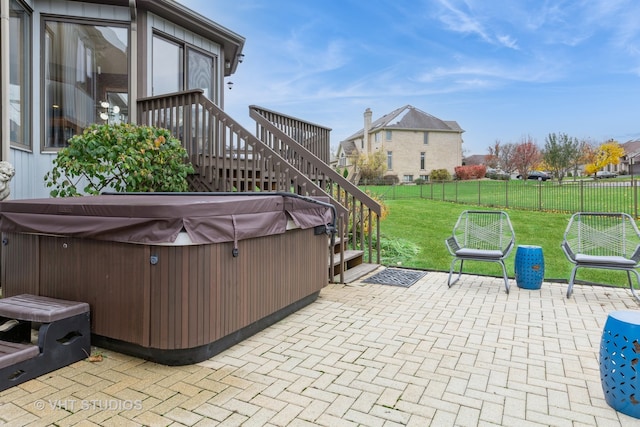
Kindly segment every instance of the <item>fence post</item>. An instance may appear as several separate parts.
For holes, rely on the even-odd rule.
[[[638,218],[638,193],[636,190],[636,182],[634,178],[633,180],[633,175],[631,175],[631,191],[633,191],[633,216],[634,218]]]
[[[539,211],[542,211],[542,183],[545,181],[538,181],[538,201]]]
[[[584,212],[584,180],[581,180],[580,183],[580,211],[583,212]]]
[[[481,205],[481,180],[478,180],[478,205]]]
[[[505,180],[505,208],[508,208],[509,206],[508,189],[509,185],[509,180]]]

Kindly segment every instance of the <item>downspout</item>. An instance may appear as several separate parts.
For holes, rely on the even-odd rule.
[[[1,85],[0,89],[1,112],[0,127],[1,141],[0,160],[6,161],[10,161],[10,134],[8,130],[10,126],[9,112],[8,108],[9,104],[10,51],[10,43],[9,39],[10,35],[10,13],[9,2],[4,0],[0,2],[0,13],[1,17],[0,24],[0,75]]]
[[[138,87],[138,46],[137,23],[137,9],[136,0],[129,0],[130,13],[131,19],[130,42],[130,51],[129,90],[129,123],[136,124],[137,122],[137,109]]]

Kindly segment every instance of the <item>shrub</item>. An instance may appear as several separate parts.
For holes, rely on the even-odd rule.
[[[451,176],[449,172],[445,169],[438,169],[436,170],[432,170],[430,176],[430,180],[433,181],[449,181],[451,180]]]
[[[484,177],[486,173],[486,166],[482,165],[472,165],[470,166],[459,166],[455,167],[455,174],[458,180],[462,180],[479,179]]]
[[[60,150],[53,162],[53,169],[45,175],[46,186],[52,189],[50,193],[52,197],[80,196],[84,194],[96,195],[106,190],[121,192],[177,192],[186,191],[188,187],[186,178],[189,173],[193,173],[193,167],[185,161],[188,155],[178,139],[173,138],[168,130],[164,129],[129,124],[103,125],[96,125],[89,126],[82,134],[76,135],[69,140],[69,146]],[[82,189],[77,187],[84,185]]]

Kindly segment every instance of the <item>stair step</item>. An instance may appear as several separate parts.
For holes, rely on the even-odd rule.
[[[40,353],[38,346],[29,344],[16,343],[0,340],[0,369],[4,368],[35,357],[39,355]]]
[[[362,258],[364,252],[359,250],[345,250],[344,253],[344,263],[351,264],[354,260],[358,261],[358,258]],[[340,254],[338,253],[333,255],[333,266],[340,265]],[[359,262],[355,262],[354,265],[360,264],[362,261]]]
[[[375,264],[363,263],[349,269],[344,272],[344,282],[345,284],[353,282],[361,278],[380,267],[380,264]],[[338,275],[334,277],[334,282],[340,282],[340,276]]]

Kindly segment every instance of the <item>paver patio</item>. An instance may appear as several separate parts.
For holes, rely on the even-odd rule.
[[[102,349],[102,362],[82,361],[0,393],[0,422],[7,425],[194,426],[208,425],[237,426],[431,426],[640,426],[640,421],[612,410],[605,402],[600,382],[598,358],[602,330],[609,311],[638,308],[628,289],[576,285],[572,299],[565,299],[566,284],[545,282],[540,290],[520,290],[512,279],[511,294],[505,294],[502,279],[466,275],[450,289],[446,285],[447,273],[430,272],[410,288],[374,284],[328,285],[321,293],[317,301],[211,359],[197,365],[168,367]]]

